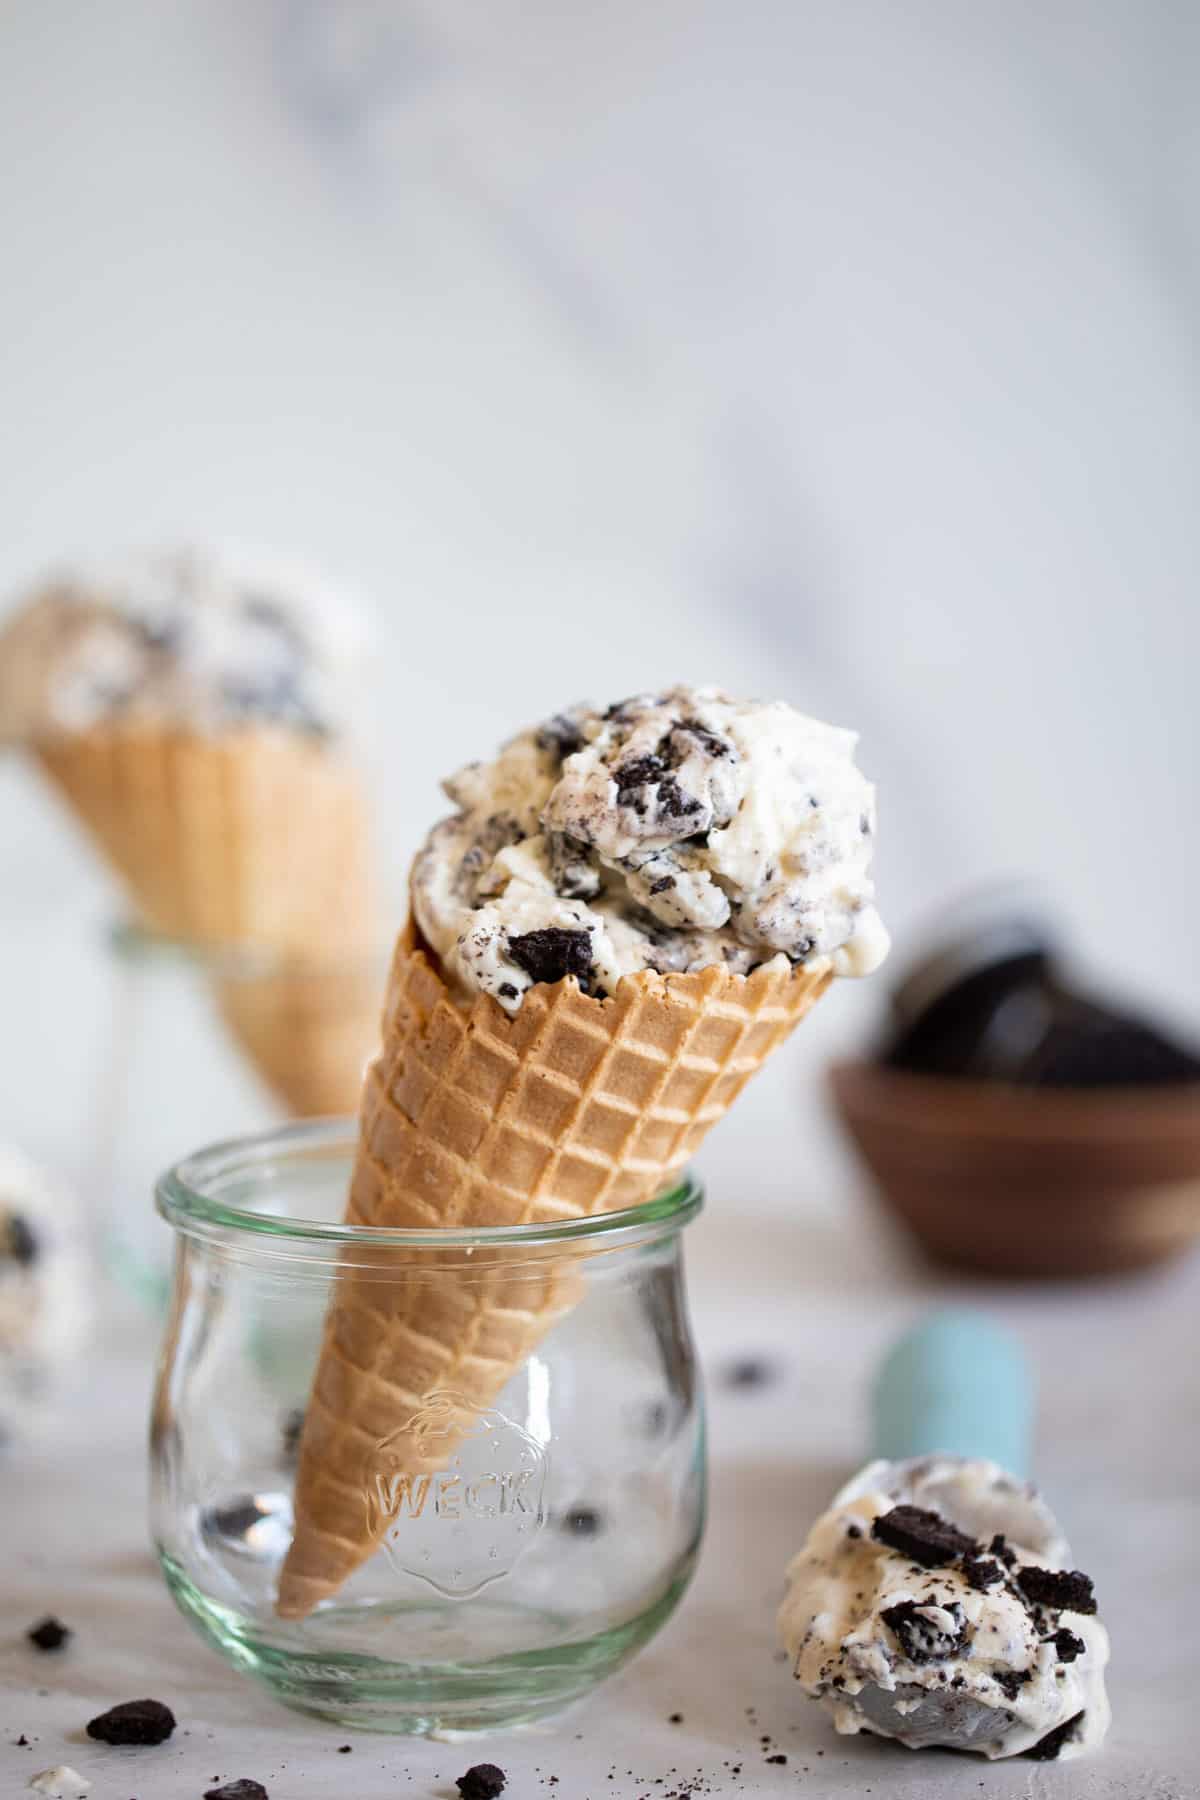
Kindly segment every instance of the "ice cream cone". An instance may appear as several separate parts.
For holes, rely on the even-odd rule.
[[[207,735],[171,726],[118,722],[37,739],[33,747],[43,769],[125,884],[142,922],[154,930],[198,944],[265,944],[278,953],[361,940],[369,887],[366,820],[361,786],[353,765],[318,739],[279,727],[253,726]]]
[[[830,970],[765,966],[746,977],[721,966],[665,977],[647,970],[625,977],[610,1000],[587,997],[573,978],[529,989],[515,1015],[486,995],[458,1005],[409,926],[396,946],[385,1012],[382,1049],[369,1071],[361,1103],[359,1147],[347,1213],[348,1222],[393,1228],[478,1227],[567,1221],[636,1205],[667,1185],[753,1074],[825,990]],[[379,1270],[345,1269],[332,1299],[306,1419],[295,1491],[295,1534],[280,1580],[278,1611],[285,1618],[303,1618],[371,1555],[391,1523],[379,1461],[384,1439],[390,1478],[441,1465],[460,1423],[491,1402],[578,1293],[572,1261],[517,1265],[496,1249],[480,1272],[413,1271],[382,1281]]]
[[[370,954],[321,963],[308,958],[289,958],[262,968],[237,969],[217,983],[217,1004],[226,1026],[267,1085],[294,1117],[355,1113],[358,1109],[366,1063],[379,1042],[379,972]]]

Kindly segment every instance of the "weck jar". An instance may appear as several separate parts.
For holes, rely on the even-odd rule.
[[[291,1705],[352,1727],[424,1733],[507,1725],[557,1710],[621,1667],[668,1619],[690,1580],[702,1534],[705,1503],[704,1415],[685,1298],[681,1232],[701,1209],[701,1190],[688,1178],[642,1207],[586,1220],[491,1229],[396,1231],[340,1224],[355,1144],[350,1123],[321,1121],[217,1146],[179,1163],[158,1183],[158,1208],[176,1235],[174,1288],[152,1419],[152,1529],[167,1582],[180,1609],[227,1660]],[[559,1302],[500,1391],[481,1399],[438,1386],[421,1393],[413,1416],[377,1419],[362,1502],[380,1519],[379,1547],[304,1618],[279,1616],[279,1577],[292,1540],[297,1451],[327,1313],[350,1285],[382,1319],[397,1305],[460,1308],[476,1294],[556,1293]],[[395,1446],[418,1437],[425,1453],[418,1470],[401,1464]]]

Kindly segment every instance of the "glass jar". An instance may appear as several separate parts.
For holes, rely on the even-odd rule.
[[[324,965],[275,957],[264,950],[197,946],[124,923],[109,934],[113,982],[102,1065],[93,1093],[86,1177],[101,1259],[123,1288],[161,1311],[169,1297],[174,1241],[150,1201],[154,1181],[186,1142],[198,1143],[266,1129],[288,1117],[352,1111],[362,1070],[375,1045],[385,960],[378,954]]]
[[[690,1179],[638,1209],[553,1225],[395,1232],[340,1224],[355,1142],[351,1125],[323,1121],[216,1147],[182,1162],[158,1183],[158,1208],[177,1234],[174,1297],[163,1351],[152,1426],[152,1523],[162,1567],[178,1607],[232,1664],[264,1682],[283,1702],[349,1726],[416,1733],[501,1726],[555,1711],[622,1666],[670,1616],[692,1575],[706,1504],[703,1411],[684,1294],[681,1231],[699,1212],[702,1193]],[[424,1394],[421,1415],[454,1419],[422,1476],[397,1480],[382,1437],[367,1503],[388,1506],[381,1546],[306,1619],[282,1620],[275,1611],[278,1576],[290,1542],[297,1447],[327,1307],[340,1280],[371,1285],[371,1310],[386,1318],[390,1295],[461,1300],[474,1283],[525,1282],[544,1289],[548,1275],[570,1296],[524,1362],[485,1405],[450,1391]]]

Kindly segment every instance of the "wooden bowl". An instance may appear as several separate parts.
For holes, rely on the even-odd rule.
[[[1038,1089],[904,1073],[866,1062],[845,1062],[830,1071],[833,1096],[841,1121],[875,1178],[881,1197],[933,1258],[955,1266],[1012,1277],[1069,1277],[1127,1271],[1178,1256],[1200,1235],[1200,1084],[1099,1090]]]

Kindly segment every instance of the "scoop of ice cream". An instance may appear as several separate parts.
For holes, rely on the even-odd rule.
[[[644,969],[676,973],[722,963],[741,974],[778,956],[794,964],[828,963],[837,974],[864,974],[881,962],[888,946],[868,872],[875,830],[874,790],[854,764],[855,735],[805,717],[783,703],[738,702],[716,689],[678,687],[660,695],[641,695],[600,712],[580,706],[510,740],[493,763],[471,763],[444,784],[459,811],[435,827],[413,866],[413,902],[417,923],[449,978],[466,991],[483,990],[514,1012],[530,984],[574,975],[590,994],[611,995],[622,976]]]
[[[1109,1649],[1089,1578],[1068,1568],[1069,1551],[1050,1512],[1033,1489],[989,1462],[947,1458],[874,1465],[839,1495],[788,1569],[788,1591],[779,1615],[780,1637],[803,1689],[830,1709],[838,1732],[874,1731],[916,1748],[942,1744],[998,1758],[1027,1753],[1044,1758],[1078,1755],[1102,1741],[1110,1718],[1103,1677]]]
[[[251,722],[268,722],[321,736],[345,731],[352,715],[352,672],[363,650],[363,618],[349,599],[303,569],[251,555],[187,550],[131,557],[113,564],[61,575],[41,585],[0,631],[0,742],[14,743],[79,731],[114,720],[165,722],[208,734]]]
[[[68,1196],[17,1150],[0,1145],[0,1437],[27,1424],[40,1403],[54,1369],[76,1349],[90,1317],[90,1296],[80,1220]]]

